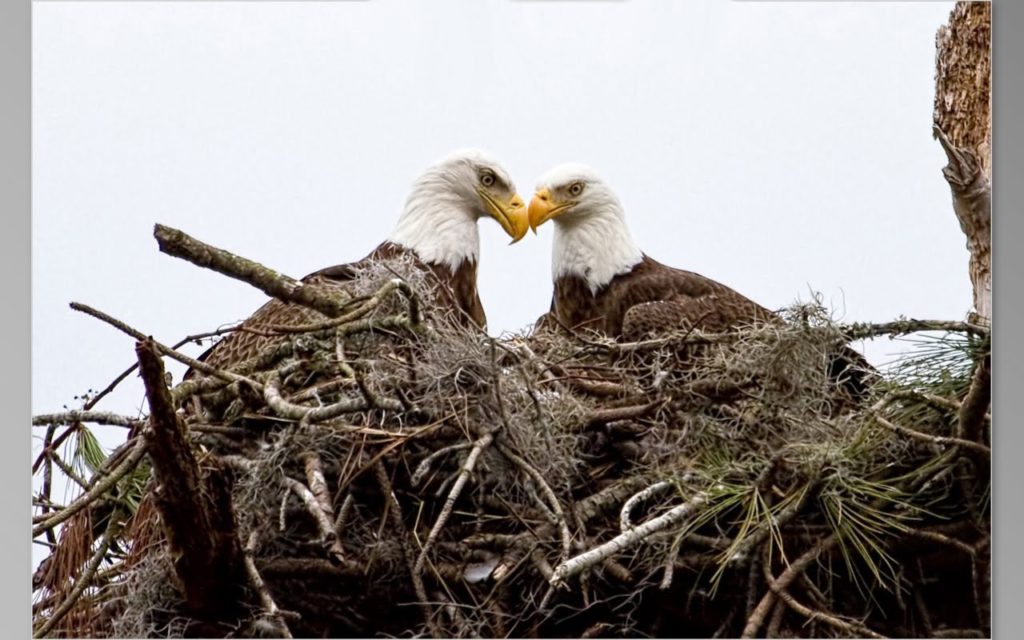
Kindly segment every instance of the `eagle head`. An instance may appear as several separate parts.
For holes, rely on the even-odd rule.
[[[432,198],[444,203],[448,209],[466,213],[475,221],[486,216],[495,219],[515,243],[524,237],[528,228],[528,213],[523,200],[518,194],[514,183],[506,170],[485,152],[478,149],[460,149],[446,156],[427,169],[417,182],[410,196],[410,200]]]
[[[622,207],[616,195],[592,168],[582,163],[566,163],[557,166],[545,174],[540,180],[528,209],[528,221],[530,228],[536,232],[537,227],[549,220],[555,219],[566,225],[587,220],[595,216],[606,216],[610,214],[623,220]]]

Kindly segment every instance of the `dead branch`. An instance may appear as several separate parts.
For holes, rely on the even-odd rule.
[[[130,428],[141,424],[140,420],[125,416],[106,412],[84,411],[67,411],[62,413],[37,415],[33,417],[32,422],[33,426],[60,425],[73,425],[84,422],[88,422],[106,425],[126,427]]]
[[[254,556],[257,546],[259,535],[254,531],[250,535],[244,550],[244,561],[247,575],[251,584],[258,594],[262,609],[260,614],[276,627],[275,631],[285,638],[293,638],[280,609],[272,597],[254,562]]]
[[[848,340],[865,339],[887,335],[891,337],[925,331],[936,331],[966,333],[982,337],[988,336],[990,331],[987,327],[979,324],[967,322],[907,319],[901,319],[892,322],[876,323],[855,323],[839,325],[839,329]]]
[[[562,583],[568,578],[643,540],[648,536],[682,519],[704,504],[710,498],[707,491],[698,493],[683,504],[679,505],[662,515],[633,528],[628,531],[597,547],[561,563],[556,569],[550,582],[554,586]]]
[[[134,443],[128,456],[101,481],[97,482],[90,491],[83,494],[64,509],[51,515],[44,521],[33,527],[32,537],[36,537],[62,523],[106,494],[122,479],[135,468],[146,452],[146,442],[140,437]]]
[[[746,625],[741,636],[743,638],[753,638],[761,627],[767,615],[775,603],[778,591],[788,589],[789,585],[800,575],[823,553],[830,550],[839,540],[838,536],[834,534],[821,540],[791,564],[772,584],[772,588],[761,600],[748,618]]]
[[[883,399],[872,408],[871,414],[875,421],[890,430],[917,440],[934,444],[961,447],[981,454],[989,458],[991,457],[991,448],[973,441],[959,438],[926,434],[895,423],[882,416],[879,411],[889,400]]]
[[[177,229],[157,224],[154,227],[154,235],[162,252],[241,281],[256,287],[268,295],[284,302],[296,304],[311,308],[332,318],[342,314],[348,303],[314,285],[306,285],[255,262],[202,242]]]
[[[205,615],[223,616],[225,612],[236,611],[242,603],[242,581],[238,580],[243,566],[241,549],[236,534],[230,496],[225,485],[213,476],[204,479],[184,435],[164,380],[164,370],[154,341],[147,340],[135,346],[150,408],[149,427],[144,434],[155,477],[160,486],[156,501],[173,555],[176,574],[181,581],[183,594],[190,608]]]
[[[976,366],[968,393],[961,404],[958,414],[958,421],[957,434],[958,438],[974,443],[980,442],[982,433],[982,426],[985,421],[990,404],[991,388],[991,355],[987,354]]]

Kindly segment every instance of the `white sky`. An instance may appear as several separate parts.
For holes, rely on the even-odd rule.
[[[487,148],[509,170],[526,199],[541,173],[563,161],[592,164],[618,192],[639,245],[659,261],[705,274],[774,309],[820,290],[848,321],[908,317],[961,319],[972,305],[966,251],[941,172],[945,157],[931,135],[935,31],[947,18],[953,2],[776,3],[679,0],[610,2],[430,1],[369,0],[364,2],[33,3],[33,55],[32,404],[35,413],[56,411],[89,388],[100,389],[135,360],[132,339],[67,307],[72,300],[96,306],[166,343],[243,318],[264,301],[262,292],[158,252],[151,228],[158,221],[297,277],[323,267],[363,257],[390,232],[414,177],[431,161],[460,146]],[[479,286],[492,333],[522,329],[549,305],[551,227],[511,248],[497,224],[483,220]],[[134,378],[98,407],[129,414],[143,408],[143,388]],[[900,347],[882,339],[866,347],[876,364]],[[169,365],[179,380],[184,368]]]

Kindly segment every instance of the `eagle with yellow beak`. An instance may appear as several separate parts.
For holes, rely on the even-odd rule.
[[[344,286],[364,267],[373,262],[412,258],[415,265],[433,275],[435,304],[447,308],[464,324],[486,327],[486,317],[477,290],[477,267],[479,259],[479,241],[478,220],[493,217],[514,241],[521,239],[528,229],[527,210],[507,172],[482,150],[464,149],[452,153],[426,169],[414,182],[396,226],[387,239],[360,261],[321,269],[303,278],[304,283],[331,287]],[[275,340],[265,329],[273,325],[294,325],[318,322],[326,319],[322,314],[309,308],[272,299],[241,324],[238,329],[206,352],[200,358],[213,367],[227,368],[255,356]]]
[[[636,340],[676,329],[722,332],[744,325],[783,321],[778,315],[727,286],[697,273],[667,266],[645,255],[635,243],[626,224],[623,206],[615,193],[591,167],[577,163],[558,165],[541,178],[528,209],[529,225],[534,231],[548,220],[554,223],[552,266],[554,289],[550,312],[560,325],[572,329],[591,329],[611,337]],[[830,377],[856,396],[865,391],[873,370],[861,355],[846,345],[841,345],[830,366]],[[546,316],[538,324],[547,325]]]
[[[645,255],[635,243],[626,224],[623,206],[613,190],[588,166],[576,163],[558,165],[542,177],[528,209],[529,225],[534,230],[549,220],[555,224],[552,263],[554,287],[551,312],[562,325],[573,329],[588,328],[610,336],[637,339],[652,331],[682,327],[714,332],[775,317],[774,313],[726,286],[699,274],[666,266]]]

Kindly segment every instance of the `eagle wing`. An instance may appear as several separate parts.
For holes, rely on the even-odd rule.
[[[708,332],[721,332],[739,326],[762,322],[780,321],[777,315],[727,286],[696,273],[663,265],[645,257],[645,264],[635,271],[627,293],[620,297],[621,326],[618,331],[624,339],[635,340],[679,329],[686,330],[695,329]]]
[[[298,326],[328,320],[327,316],[313,309],[302,305],[287,303],[277,299],[270,299],[238,326],[236,330],[204,352],[198,359],[213,367],[229,369],[257,355],[274,343],[281,340],[281,336],[273,331],[274,326]],[[354,277],[356,264],[346,264],[327,268],[306,276],[301,280],[304,284],[326,289],[347,297],[352,297],[345,285]]]

